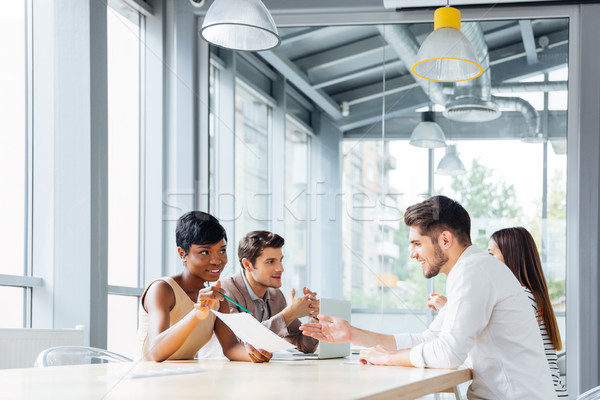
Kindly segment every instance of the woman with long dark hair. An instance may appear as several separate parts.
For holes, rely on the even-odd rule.
[[[560,374],[557,364],[557,356],[556,351],[561,350],[562,346],[560,334],[549,296],[546,282],[542,268],[539,254],[534,240],[530,233],[523,227],[516,227],[498,230],[492,235],[488,244],[488,253],[505,263],[522,285],[529,298],[534,309],[544,344],[545,352],[552,375],[556,393],[559,398],[569,398],[566,389],[560,378]]]

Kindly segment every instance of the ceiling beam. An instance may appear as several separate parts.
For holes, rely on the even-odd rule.
[[[342,118],[340,106],[336,103],[323,91],[319,89],[314,89],[310,84],[307,77],[304,72],[288,59],[276,50],[257,52],[258,55],[271,65],[299,90],[319,107],[334,120],[338,120]]]
[[[288,48],[293,46],[299,43],[303,43],[307,40],[310,40],[313,35],[318,31],[324,31],[330,27],[305,27],[301,28],[284,28],[284,33],[286,29],[294,29],[293,33],[291,33],[281,36],[282,42],[279,48]]]
[[[506,81],[513,80],[530,75],[532,75],[556,68],[567,63],[568,47],[568,42],[554,47],[546,49],[538,53],[538,62],[535,64],[528,64],[527,60],[524,53],[520,58],[514,58],[509,61],[498,64],[493,67],[491,77],[493,86],[497,86]]]
[[[527,63],[531,65],[536,64],[538,61],[536,46],[533,30],[531,20],[519,20],[519,24],[521,29],[521,34],[526,55]]]
[[[415,88],[414,90],[386,97],[385,108],[385,115],[386,119],[409,114],[414,114],[414,109],[428,105],[430,101],[423,91]],[[338,126],[343,133],[356,128],[370,129],[375,124],[380,123],[382,118],[382,102],[376,105],[364,103],[350,109],[350,116],[338,121]]]
[[[441,112],[435,113],[435,120],[440,126],[444,132],[447,140],[475,140],[520,139],[522,131],[528,128],[522,114],[516,111],[504,111],[501,117],[493,121],[487,122],[483,125],[475,123],[461,123],[446,119]],[[385,139],[409,139],[413,129],[421,120],[419,115],[395,115],[386,113],[385,134]],[[566,111],[551,111],[549,115],[548,138],[552,140],[566,140],[567,129],[566,124]],[[376,122],[361,128],[350,130],[344,132],[344,139],[381,139],[381,118]]]
[[[373,54],[380,51],[386,44],[382,39],[380,35],[376,35],[370,37],[330,49],[298,59],[293,60],[296,65],[307,72],[310,77],[311,71],[331,67],[348,62],[360,57],[369,56],[373,57]]]
[[[354,72],[330,78],[330,79],[314,83],[313,88],[317,89],[330,86],[347,81],[363,77],[367,75],[375,74],[379,71],[383,71],[383,68],[390,69],[399,70],[403,69],[404,65],[401,61],[396,60],[388,63],[386,61],[385,66],[381,63],[377,65],[359,70]]]
[[[385,90],[384,92],[382,82],[379,82],[365,86],[360,87],[346,92],[336,94],[332,97],[339,102],[348,101],[349,105],[355,105],[364,102],[380,98],[385,95],[386,96],[415,88],[420,86],[412,77],[409,73],[406,75],[387,80],[385,86]]]
[[[489,49],[490,59],[490,65],[492,66],[518,58],[525,57],[526,55],[524,45],[520,39],[517,42],[500,47],[493,47]],[[568,30],[562,30],[552,34],[544,35],[548,37],[550,43],[549,48],[555,47],[568,42]],[[537,49],[536,52],[544,51],[544,49]],[[487,35],[486,40],[487,42]]]

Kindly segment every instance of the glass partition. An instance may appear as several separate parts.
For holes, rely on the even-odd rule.
[[[309,188],[309,159],[310,135],[306,128],[289,116],[286,120],[285,137],[285,155],[284,222],[284,237],[286,241],[284,248],[284,266],[286,273],[283,281],[284,293],[288,294],[291,288],[299,290],[308,283],[308,232],[309,206],[308,202]]]
[[[235,203],[236,211],[234,248],[245,234],[254,230],[268,230],[270,225],[269,209],[270,205],[269,168],[269,137],[271,124],[270,119],[271,114],[269,106],[262,100],[258,94],[239,80],[237,79],[235,97],[235,156],[232,160],[235,164]],[[230,265],[235,264],[234,260],[230,260]]]
[[[344,139],[339,151],[341,183],[327,182],[337,194],[332,200],[341,212],[333,218],[340,234],[341,275],[339,280],[328,281],[326,291],[338,292],[351,301],[357,325],[384,332],[422,330],[434,315],[426,306],[427,293],[444,293],[445,277],[425,280],[417,263],[408,258],[408,230],[402,221],[405,208],[434,194],[444,194],[456,198],[473,216],[472,238],[477,245],[486,249],[489,235],[498,228],[521,225],[530,230],[536,239],[560,325],[564,321],[566,242],[566,122],[568,51],[568,19],[553,19],[464,21],[462,30],[474,45],[485,71],[477,80],[460,83],[426,82],[410,74],[411,62],[420,44],[433,29],[432,23],[424,23],[287,27],[279,28],[282,42],[275,52],[258,53],[256,59],[265,64],[264,72],[284,81],[306,96],[322,120],[328,120]],[[445,148],[420,148],[410,144],[411,133],[422,119],[429,110],[445,135]],[[464,169],[450,170],[439,165],[446,152],[453,153],[464,165]],[[262,184],[251,184],[245,179],[234,184],[243,187],[247,197],[263,190]],[[273,143],[288,132],[275,123],[272,133]],[[317,125],[313,146],[326,138]],[[270,221],[275,220],[276,206],[265,214]],[[311,162],[308,175],[323,173],[314,166]],[[279,174],[277,165],[269,164],[272,174]],[[257,173],[263,167],[249,166],[256,170],[245,174]],[[273,199],[280,188],[272,187]],[[292,101],[286,107],[297,108]],[[264,81],[255,84],[264,88]]]

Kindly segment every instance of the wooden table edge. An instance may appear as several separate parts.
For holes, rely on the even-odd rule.
[[[441,392],[448,389],[451,389],[459,384],[466,382],[472,379],[472,369],[465,368],[454,371],[450,374],[425,379],[419,382],[411,383],[407,385],[371,395],[362,397],[360,399],[371,400],[409,400],[424,396],[429,394]]]

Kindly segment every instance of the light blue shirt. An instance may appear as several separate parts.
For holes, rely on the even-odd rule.
[[[243,279],[249,294],[253,302],[255,307],[255,311],[252,315],[260,322],[270,319],[270,310],[268,305],[268,301],[270,298],[270,294],[268,289],[263,298],[259,298],[254,292],[251,287],[245,275],[245,270],[242,274]]]

